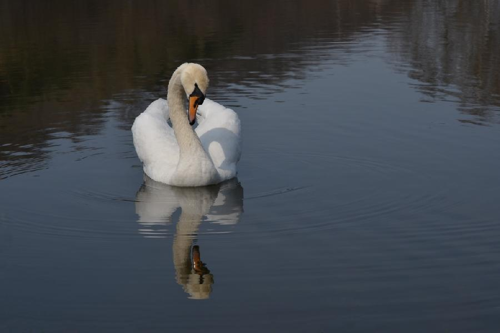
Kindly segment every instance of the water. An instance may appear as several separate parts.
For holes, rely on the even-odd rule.
[[[496,1],[283,1],[267,2],[197,1],[112,1],[56,2],[0,1],[0,296],[0,331],[13,332],[164,332],[214,331],[219,332],[423,332],[496,332],[500,324],[500,211],[500,154],[500,3]],[[218,186],[196,189],[177,189],[145,179],[133,147],[130,125],[151,101],[166,95],[165,86],[173,70],[183,61],[196,61],[207,67],[211,81],[208,97],[234,109],[242,120],[243,150],[238,179]],[[197,248],[203,264],[197,271],[190,268]]]

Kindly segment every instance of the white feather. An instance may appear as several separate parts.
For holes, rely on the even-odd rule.
[[[134,144],[138,155],[144,166],[144,172],[154,180],[168,184],[177,184],[173,177],[179,162],[179,148],[173,129],[167,122],[169,112],[166,99],[158,99],[149,105],[147,109],[137,117],[132,127]],[[198,109],[200,123],[195,131],[201,141],[203,148],[209,155],[219,175],[219,182],[234,178],[237,172],[236,165],[241,156],[240,122],[237,115],[234,111],[206,98],[204,102]],[[202,186],[210,183],[204,175],[199,175],[201,180],[193,186]],[[184,173],[180,172],[176,174],[182,177]],[[194,160],[199,157],[191,156]]]

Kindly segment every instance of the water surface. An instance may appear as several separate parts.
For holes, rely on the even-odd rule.
[[[57,0],[46,3],[35,1],[0,1],[0,295],[0,327],[2,331],[94,332],[98,331],[185,332],[204,330],[220,332],[423,332],[496,332],[500,324],[500,212],[500,155],[500,3],[496,1],[313,1],[198,1],[107,1],[66,2]],[[201,189],[177,189],[146,179],[132,145],[131,122],[156,98],[165,98],[168,78],[178,65],[188,60],[202,63],[212,79],[208,97],[236,110],[242,122],[243,152],[237,180]],[[198,250],[203,266],[192,268]]]

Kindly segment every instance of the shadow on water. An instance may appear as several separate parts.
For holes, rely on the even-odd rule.
[[[237,224],[243,211],[243,189],[236,178],[220,184],[206,187],[186,188],[174,187],[156,182],[145,176],[145,180],[137,194],[136,201],[136,212],[139,216],[138,222],[140,226],[139,231],[144,237],[153,238],[165,237],[176,211],[180,208],[181,212],[177,222],[175,234],[173,238],[173,261],[176,274],[176,281],[192,299],[207,299],[210,295],[214,281],[214,277],[205,263],[201,261],[201,245],[192,245],[197,241],[200,226],[204,221],[213,224],[218,224],[224,226]],[[205,256],[210,257],[210,252]]]

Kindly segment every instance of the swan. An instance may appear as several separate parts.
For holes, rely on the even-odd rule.
[[[236,165],[239,160],[241,152],[240,143],[240,120],[235,112],[205,97],[209,82],[205,68],[195,63],[184,63],[175,70],[169,82],[168,87],[167,101],[161,98],[151,103],[146,110],[136,118],[132,127],[133,141],[138,157],[142,161],[145,174],[154,180],[165,184],[183,187],[195,187],[216,184],[236,176]],[[184,101],[188,98],[189,109],[186,113]],[[192,126],[197,119],[198,125],[195,131]],[[168,118],[172,122],[172,127],[167,123]]]

